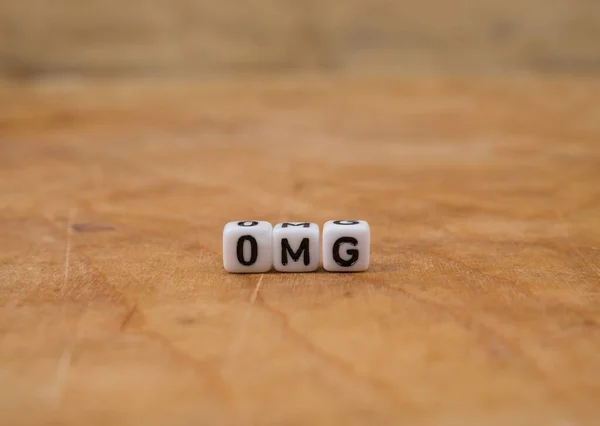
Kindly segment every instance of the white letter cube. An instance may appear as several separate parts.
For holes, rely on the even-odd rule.
[[[272,267],[272,226],[269,222],[261,221],[238,221],[225,224],[223,232],[223,263],[224,267],[228,272],[237,273],[262,273],[270,271]]]
[[[358,220],[337,220],[326,222],[323,229],[323,265],[325,270],[332,272],[355,272],[364,271],[368,269],[370,261],[370,226],[366,221]]]
[[[316,223],[300,222],[283,222],[275,226],[273,230],[273,260],[274,268],[280,272],[309,272],[317,270],[320,262],[320,236],[319,227]]]

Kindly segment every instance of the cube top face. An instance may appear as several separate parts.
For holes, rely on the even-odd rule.
[[[275,269],[280,272],[310,272],[318,269],[320,261],[320,236],[319,227],[316,223],[302,222],[283,222],[275,226],[273,230],[273,264]]]
[[[228,272],[237,273],[261,273],[268,272],[272,267],[272,233],[273,227],[269,222],[261,221],[234,221],[226,224],[223,231],[223,263],[224,267]]]
[[[274,231],[282,229],[286,230],[286,232],[298,232],[303,233],[306,229],[319,231],[319,227],[316,223],[304,222],[283,222],[275,225],[273,229]]]
[[[364,271],[368,269],[370,261],[370,227],[367,221],[360,220],[333,220],[325,223],[323,230],[323,266],[327,271],[336,272],[355,272]]]

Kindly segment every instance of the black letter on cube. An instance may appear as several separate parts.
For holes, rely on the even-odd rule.
[[[351,257],[347,259],[343,259],[340,255],[340,246],[344,243],[348,243],[353,246],[357,246],[358,242],[355,238],[351,237],[342,237],[337,239],[333,245],[332,251],[332,255],[335,262],[339,265],[345,267],[349,267],[353,265],[358,261],[359,257],[359,251],[355,249],[349,249],[345,251]]]
[[[258,222],[256,221],[240,221],[242,222],[238,222],[238,226],[245,227],[253,227],[258,225]]]
[[[300,226],[305,228],[309,228],[310,227],[310,223],[305,222],[301,223],[292,223],[284,222],[286,223],[282,223],[282,228],[286,228],[289,226],[293,226],[295,227]]]
[[[304,254],[304,265],[307,266],[310,264],[309,238],[303,238],[297,251],[295,253],[289,243],[287,238],[283,238],[281,241],[282,255],[281,262],[284,267],[288,264],[288,252],[292,259],[297,262],[300,258],[303,252]]]
[[[258,257],[258,246],[257,242],[255,238],[249,235],[244,235],[238,239],[237,246],[237,258],[240,263],[245,266],[249,266],[254,264]],[[244,258],[244,244],[247,240],[250,244],[251,249],[250,258],[247,262]]]

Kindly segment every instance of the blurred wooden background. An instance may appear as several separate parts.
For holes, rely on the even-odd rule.
[[[0,426],[252,425],[595,426],[600,422],[600,0],[305,0],[0,0]],[[372,267],[364,274],[227,275],[221,264],[221,227],[228,220],[260,218],[274,222],[297,219],[319,222],[347,216],[372,222]]]
[[[600,1],[594,0],[422,0],[416,1],[394,0],[233,0],[223,1],[201,0],[29,0],[11,1],[0,1],[0,77],[25,78],[61,75],[104,76],[141,75],[172,75],[262,73],[296,71],[344,73],[387,73],[399,75],[447,73],[471,74],[530,73],[594,74],[600,70]]]

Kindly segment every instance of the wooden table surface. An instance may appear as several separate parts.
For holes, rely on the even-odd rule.
[[[308,77],[295,79],[198,82],[62,82],[0,87],[0,423],[8,425],[357,425],[390,424],[459,425],[594,425],[600,423],[600,80],[539,79],[483,80],[326,80]],[[221,232],[225,221],[246,219],[314,221],[321,224],[332,218],[366,218],[372,228],[372,266],[362,274],[288,274],[230,275],[222,269]]]

